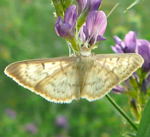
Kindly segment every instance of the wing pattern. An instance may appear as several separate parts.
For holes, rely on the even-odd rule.
[[[111,54],[101,55],[97,55],[93,57],[95,61],[95,62],[92,68],[89,72],[86,81],[84,85],[84,88],[80,97],[88,99],[90,101],[101,98],[102,97],[106,94],[116,85],[130,77],[134,71],[135,72],[143,63],[143,60],[141,56],[138,55],[133,53],[134,54]]]
[[[39,60],[32,60],[19,62],[11,64],[5,69],[5,74],[12,78],[18,83],[24,87],[25,87],[47,99],[47,100],[61,103],[66,102],[70,102],[72,99],[77,98],[77,91],[79,87],[74,85],[78,85],[76,71],[77,70],[73,69],[73,65],[75,61],[76,58],[72,57],[67,57],[65,58],[43,59]]]

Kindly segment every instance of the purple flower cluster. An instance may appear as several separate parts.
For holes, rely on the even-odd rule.
[[[144,63],[142,67],[143,71],[147,72],[150,71],[150,42],[146,40],[142,39],[138,39],[135,32],[131,31],[130,32],[126,34],[124,39],[123,41],[117,36],[114,37],[114,38],[116,45],[112,47],[112,50],[117,53],[136,53],[140,54],[143,58],[144,59]]]
[[[144,63],[142,67],[139,71],[134,73],[130,78],[123,83],[123,86],[119,85],[115,87],[112,91],[115,93],[125,93],[129,95],[130,97],[130,103],[131,109],[137,120],[137,121],[140,120],[141,109],[142,111],[145,104],[149,95],[149,93],[148,89],[150,85],[150,42],[146,40],[142,39],[138,39],[136,33],[132,31],[129,31],[125,36],[124,40],[122,40],[117,36],[114,37],[115,42],[115,46],[112,47],[112,50],[117,53],[135,53],[139,54],[143,57],[144,61]]]
[[[78,34],[78,38],[77,41],[82,41],[82,44],[78,46],[84,45],[84,43],[91,45],[97,44],[96,43],[97,41],[104,40],[103,35],[106,29],[107,23],[107,18],[104,12],[102,11],[98,11],[98,9],[101,3],[101,0],[77,0],[77,6],[75,5],[71,5],[66,11],[64,16],[64,20],[60,17],[59,16],[55,25],[55,30],[58,36],[60,36],[67,39],[71,39],[75,37],[76,34]],[[80,19],[81,13],[82,11],[86,11],[87,15],[86,14],[85,22],[81,23],[84,24],[79,28],[77,28],[78,24],[77,25],[79,17]]]
[[[149,72],[150,74],[150,42],[146,40],[142,39],[138,39],[136,33],[132,31],[129,31],[125,36],[124,40],[122,40],[117,36],[114,37],[115,42],[115,46],[112,46],[112,50],[117,53],[136,53],[140,54],[143,58],[144,59],[144,63],[141,70],[143,72],[139,74],[135,73],[134,74],[133,76],[136,81],[139,84],[137,85],[141,85],[141,87],[139,87],[141,92],[145,93],[147,92],[147,88],[150,83],[149,80],[150,76]],[[124,91],[122,87],[121,89],[119,85],[112,90],[116,93],[116,92],[119,93],[119,92],[122,93]],[[126,83],[125,86],[126,84],[129,89],[129,87]],[[130,77],[129,81],[131,79]],[[141,83],[138,82],[141,81]]]

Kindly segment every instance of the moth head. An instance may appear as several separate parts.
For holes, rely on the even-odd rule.
[[[91,49],[88,48],[84,46],[81,48],[80,54],[83,56],[90,56],[91,54]]]

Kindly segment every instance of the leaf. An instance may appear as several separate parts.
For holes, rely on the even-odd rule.
[[[137,136],[135,137],[150,137],[150,100],[149,100],[145,107],[141,121],[139,127],[137,134]]]

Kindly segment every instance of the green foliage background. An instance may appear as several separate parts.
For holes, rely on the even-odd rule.
[[[47,58],[59,56],[68,56],[68,50],[64,40],[56,36],[54,29],[55,19],[53,15],[54,10],[50,0],[1,0],[0,3],[0,119],[0,137],[66,137],[121,137],[124,130],[130,128],[129,126],[125,126],[125,122],[109,103],[105,98],[93,102],[89,102],[85,100],[75,101],[70,104],[55,104],[51,103],[18,85],[13,81],[4,75],[3,70],[8,64],[16,61],[37,58]],[[150,1],[147,0],[143,1],[126,13],[122,13],[132,1],[120,0],[103,0],[102,8],[107,14],[117,2],[121,3],[109,18],[107,30],[105,36],[107,40],[100,44],[99,48],[94,51],[97,53],[108,53],[112,52],[110,46],[114,44],[112,37],[114,35],[118,35],[122,37],[130,30],[134,30],[138,32],[139,37],[150,40],[150,29],[149,25],[150,21],[149,15],[150,13],[149,9]],[[127,97],[124,95],[112,95],[116,101],[129,113]],[[61,128],[56,125],[56,120],[60,115],[66,117],[68,121],[68,128]],[[34,123],[37,128],[37,133],[33,134],[25,130],[25,125],[28,123]],[[16,113],[16,118],[12,118],[7,115],[5,109],[13,109]]]

